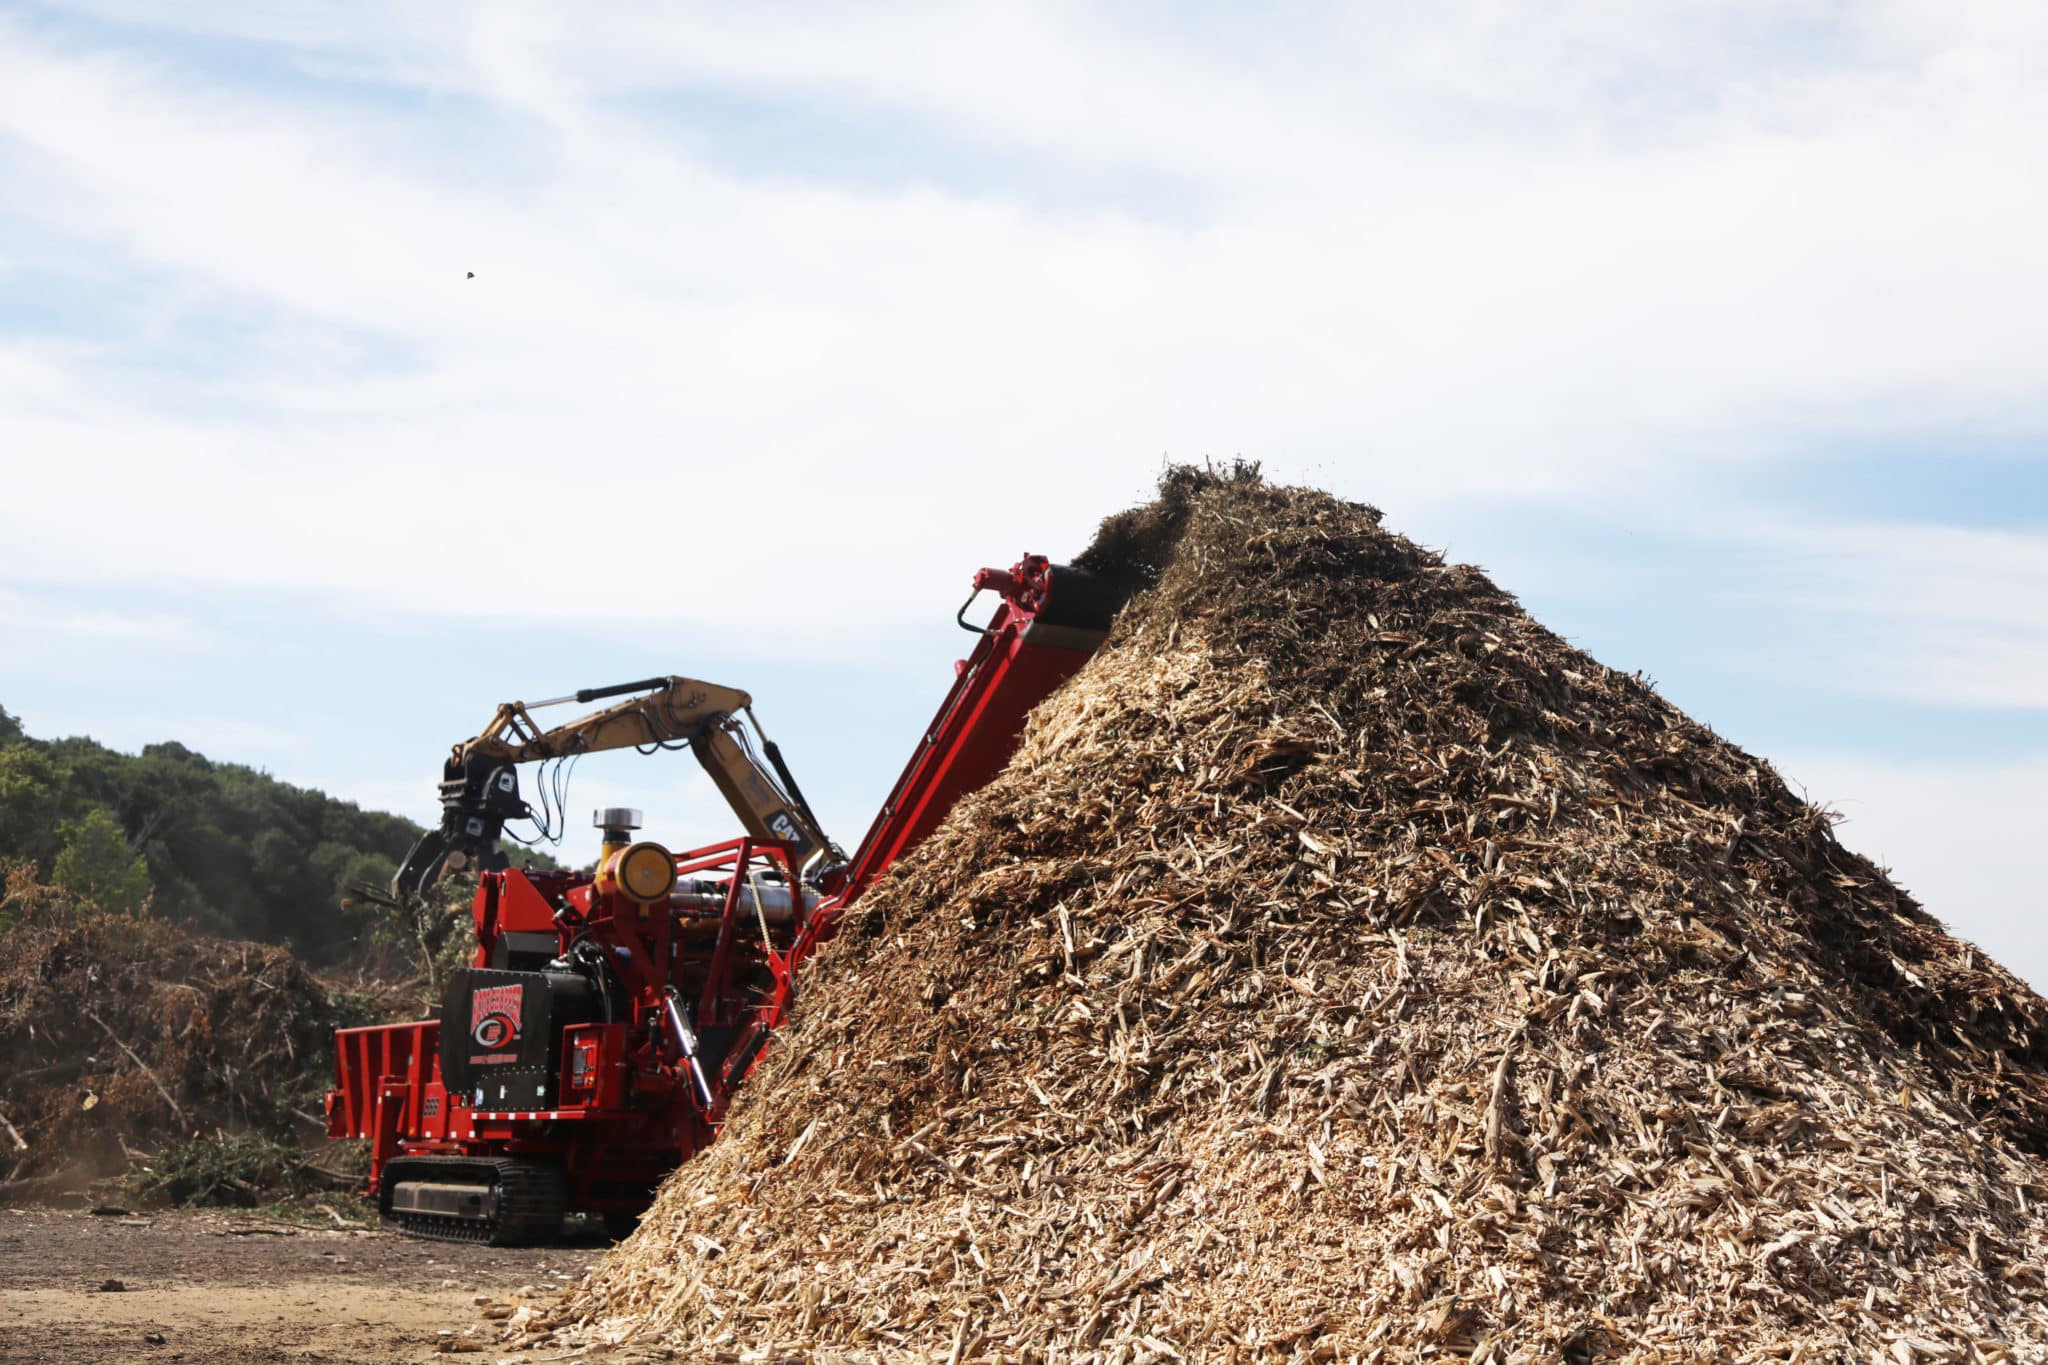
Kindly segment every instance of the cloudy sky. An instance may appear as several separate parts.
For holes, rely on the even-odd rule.
[[[2034,3],[1483,4],[776,7],[429,5],[15,4],[0,7],[0,700],[41,736],[83,732],[127,749],[164,738],[425,819],[440,755],[502,701],[672,670],[748,688],[840,840],[853,843],[950,677],[954,610],[974,567],[1078,549],[1101,514],[1142,497],[1165,460],[1238,456],[1384,508],[1393,527],[1490,570],[1549,624],[1775,763],[1959,930],[2048,987],[2048,927],[2032,853],[2048,787],[2048,160],[2048,10]],[[571,805],[640,804],[665,838],[722,838],[731,822],[692,764],[627,756],[585,764]]]

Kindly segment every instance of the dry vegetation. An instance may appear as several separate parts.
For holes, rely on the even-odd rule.
[[[1233,475],[1179,471],[1156,504],[1106,523],[1090,562],[1151,578],[1093,664],[1036,713],[1017,761],[874,892],[809,974],[796,1025],[753,1083],[722,1143],[672,1177],[639,1233],[602,1262],[580,1298],[584,1340],[662,1342],[696,1360],[801,1353],[856,1359],[1012,1360],[1222,1358],[2036,1361],[2048,1358],[2048,1006],[1849,852],[1768,767],[1545,631],[1488,580],[1381,529],[1374,510]]]
[[[361,1022],[283,948],[195,936],[154,918],[79,906],[17,865],[6,883],[6,905],[15,915],[0,944],[0,1194],[39,1195],[125,1169],[160,1143],[241,1134],[288,1138],[316,1129],[320,1095],[331,1078],[332,1033],[337,1024]]]

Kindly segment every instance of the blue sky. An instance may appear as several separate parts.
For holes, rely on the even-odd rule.
[[[2048,269],[2045,265],[2048,15],[2029,4],[1562,5],[1525,18],[1490,5],[1291,6],[1249,22],[1237,7],[801,7],[765,13],[624,3],[595,17],[493,6],[143,4],[0,7],[0,481],[13,510],[0,558],[0,701],[40,734],[87,733],[126,748],[167,737],[371,804],[429,817],[438,757],[502,700],[673,670],[748,688],[841,841],[855,840],[947,682],[961,639],[949,618],[974,567],[1079,548],[1098,517],[1143,496],[1165,459],[1239,456],[1386,509],[1392,526],[1491,571],[1548,624],[1778,765],[1944,918],[2038,984],[2048,984],[2048,936],[2029,847],[2048,786]],[[688,761],[622,757],[583,765],[573,805],[636,804],[675,842],[722,837],[729,819]]]

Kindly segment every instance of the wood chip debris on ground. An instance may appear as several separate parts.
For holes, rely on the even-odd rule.
[[[437,1334],[436,1351],[442,1354],[476,1353],[504,1349],[530,1350],[553,1344],[555,1329],[562,1324],[557,1310],[547,1302],[562,1293],[554,1286],[527,1285],[500,1299],[481,1294],[474,1299],[481,1320],[461,1333],[446,1329]]]
[[[2048,1004],[1835,840],[1829,815],[1802,802],[1771,768],[1542,628],[1487,579],[1382,529],[1376,510],[1230,472],[1174,470],[1156,503],[1109,520],[1083,563],[1148,581],[1093,662],[1034,713],[1017,759],[872,892],[809,972],[795,1021],[743,1095],[722,1141],[671,1177],[641,1228],[597,1265],[552,1340],[665,1348],[693,1360],[1279,1360],[2028,1362],[2048,1357]]]

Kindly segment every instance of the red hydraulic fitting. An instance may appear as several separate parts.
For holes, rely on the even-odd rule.
[[[1007,571],[985,568],[977,572],[974,582],[975,590],[988,589],[997,591],[1020,610],[1034,613],[1043,608],[1051,589],[1050,562],[1046,556],[1026,554]]]
[[[985,567],[977,571],[972,582],[973,591],[991,590],[1008,597],[1017,586],[1017,580],[1010,571]]]

